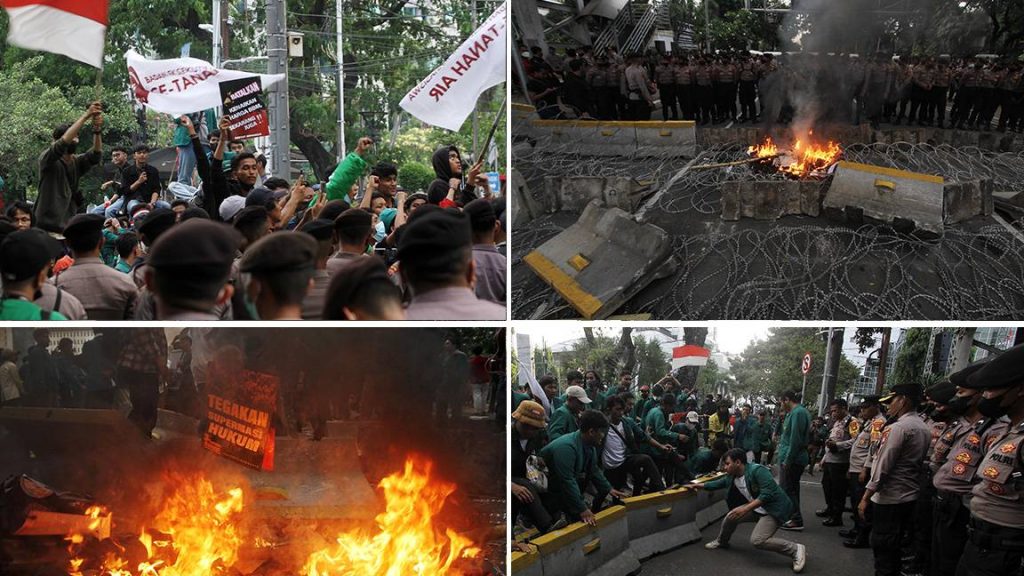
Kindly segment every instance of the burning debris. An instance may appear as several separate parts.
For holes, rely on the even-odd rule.
[[[810,140],[806,142],[802,139],[796,139],[790,149],[780,149],[769,135],[762,144],[748,147],[747,152],[749,156],[763,160],[754,164],[755,171],[766,173],[778,172],[797,179],[825,177],[829,171],[842,157],[842,148],[835,142],[830,140],[823,144],[813,142],[813,131],[809,131],[807,136]]]
[[[431,479],[432,463],[413,458],[406,461],[403,472],[390,475],[379,482],[386,501],[386,510],[376,518],[379,532],[373,535],[360,532],[340,533],[333,548],[317,551],[311,555],[301,573],[310,576],[339,576],[353,574],[372,576],[448,574],[458,576],[469,574],[468,569],[460,568],[460,560],[477,558],[481,552],[470,539],[450,529],[441,530],[436,521],[445,501],[456,489],[455,485]]]

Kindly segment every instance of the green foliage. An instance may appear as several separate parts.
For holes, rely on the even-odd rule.
[[[723,370],[714,360],[709,358],[707,364],[700,369],[697,380],[696,389],[705,394],[715,392],[722,386],[731,387],[733,384],[729,371]]]
[[[825,362],[826,343],[817,328],[772,328],[766,339],[753,341],[732,365],[732,372],[736,379],[734,393],[767,400],[776,398],[783,392],[790,389],[800,390],[802,386],[801,362],[805,352],[810,352],[813,358],[811,370],[807,376],[807,395],[803,403],[808,406],[815,404],[820,391]],[[860,374],[859,369],[843,355],[841,359],[836,391],[837,395],[841,395],[853,385]]]
[[[420,162],[411,161],[400,164],[398,180],[401,185],[411,192],[426,192],[427,188],[435,177],[432,167]]]
[[[458,343],[459,349],[469,355],[475,345],[482,346],[484,354],[493,354],[496,348],[494,339],[495,329],[491,328],[453,328],[445,331],[446,337],[450,336],[455,338]]]
[[[45,59],[37,55],[0,70],[0,101],[6,104],[0,108],[0,125],[4,126],[5,135],[0,140],[0,173],[8,183],[5,192],[9,198],[23,198],[34,199],[38,175],[38,158],[52,141],[52,131],[59,125],[76,121],[95,97],[93,87],[79,86],[67,89],[50,85],[40,79],[39,74],[45,66]],[[104,117],[104,139],[107,150],[133,130],[134,120],[130,106],[112,95],[112,90],[104,88],[104,100],[109,102]],[[80,151],[91,148],[91,128],[88,124],[80,133]],[[83,184],[83,190],[88,190],[91,182],[88,178]],[[94,180],[100,178],[95,169],[89,176]]]
[[[600,329],[594,329],[594,344],[592,345],[585,340],[575,342],[571,350],[561,354],[558,362],[561,375],[573,370],[584,372],[589,369],[597,370],[603,382],[615,376],[605,372],[604,367],[615,364],[616,356],[616,338],[606,334]]]
[[[669,373],[671,367],[668,354],[662,348],[658,340],[653,338],[649,339],[642,336],[634,336],[635,354],[639,369],[637,381],[639,385],[652,385]]]
[[[891,375],[888,379],[891,384],[896,384],[920,382],[925,368],[927,352],[931,336],[931,330],[927,328],[909,328],[904,334],[903,343],[896,357]]]

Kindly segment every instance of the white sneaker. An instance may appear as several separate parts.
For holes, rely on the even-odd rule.
[[[729,543],[722,543],[717,539],[715,539],[707,543],[706,543],[704,547],[709,550],[717,549],[720,548],[725,549],[729,547]]]
[[[802,544],[797,544],[797,549],[794,555],[793,564],[793,573],[800,573],[804,568],[806,561],[806,547]]]

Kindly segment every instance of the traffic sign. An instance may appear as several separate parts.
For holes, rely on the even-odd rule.
[[[812,360],[811,354],[808,352],[804,355],[801,366],[801,370],[804,375],[808,374],[811,368]]]

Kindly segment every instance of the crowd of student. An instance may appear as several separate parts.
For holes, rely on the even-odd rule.
[[[129,162],[127,150],[118,146],[112,151],[113,172],[100,188],[111,194],[104,203],[87,210],[80,187],[83,175],[102,161],[102,105],[95,103],[75,123],[55,128],[52,143],[40,156],[39,194],[34,204],[13,202],[0,219],[0,273],[3,283],[0,319],[11,320],[150,320],[282,319],[341,320],[502,320],[506,318],[505,200],[492,193],[481,162],[467,167],[457,146],[440,145],[431,158],[436,177],[425,192],[410,193],[398,186],[398,166],[382,160],[370,168],[366,158],[373,142],[367,137],[333,169],[324,185],[309,186],[301,175],[293,181],[265,174],[265,162],[232,139],[226,118],[208,135],[186,115],[175,120],[182,138],[175,181],[165,186],[157,169],[148,162],[149,147],[135,146]],[[78,154],[79,133],[91,126],[92,147]],[[362,192],[358,184],[369,169]]]
[[[668,375],[651,388],[643,384],[636,398],[630,372],[624,370],[618,382],[605,388],[596,372],[569,372],[564,395],[551,375],[538,380],[545,397],[514,391],[512,421],[512,523],[520,536],[530,527],[543,534],[575,522],[595,523],[595,513],[618,500],[679,485],[693,489],[728,490],[729,509],[717,537],[704,545],[709,550],[726,548],[739,522],[756,522],[750,537],[752,546],[790,557],[794,572],[802,572],[807,558],[805,545],[776,537],[777,530],[801,532],[805,521],[801,512],[800,479],[820,465],[825,508],[815,511],[825,527],[844,528],[844,513],[852,511],[853,526],[837,532],[846,548],[872,548],[875,575],[972,576],[1017,575],[1024,567],[1024,349],[1022,344],[972,365],[927,388],[915,382],[895,384],[885,396],[868,396],[851,409],[844,398],[830,401],[826,417],[813,419],[794,390],[781,394],[775,411],[753,415],[748,405],[735,415],[728,400],[708,397],[698,414],[695,392]],[[706,482],[698,477],[718,470],[726,475]]]

